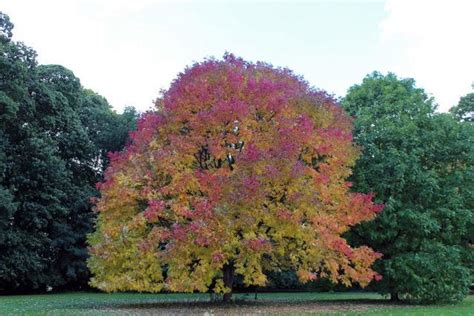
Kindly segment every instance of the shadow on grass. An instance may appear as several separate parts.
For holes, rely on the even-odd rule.
[[[321,300],[287,300],[281,299],[277,300],[264,298],[255,300],[251,299],[237,299],[227,303],[220,301],[170,301],[154,302],[132,303],[128,303],[106,304],[109,306],[103,306],[106,308],[131,309],[135,310],[158,309],[183,310],[202,309],[213,309],[217,308],[222,309],[252,308],[281,307],[294,307],[307,306],[318,307],[347,306],[379,306],[394,305],[393,303],[387,300],[373,299],[361,299]]]

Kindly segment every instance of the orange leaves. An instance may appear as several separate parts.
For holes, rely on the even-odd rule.
[[[302,269],[297,271],[297,275],[300,281],[304,283],[314,280],[317,278],[317,274],[313,272],[311,272]]]
[[[373,195],[371,194],[351,193],[348,202],[346,206],[347,210],[346,215],[346,220],[348,225],[353,225],[362,221],[370,220],[385,207],[381,204],[373,204],[372,199]]]

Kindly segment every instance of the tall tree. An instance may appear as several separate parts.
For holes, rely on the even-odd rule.
[[[89,266],[93,274],[91,285],[106,291],[131,290],[156,292],[162,290],[191,292],[212,290],[224,294],[224,301],[230,300],[235,275],[241,275],[245,285],[266,285],[266,271],[294,267],[302,282],[328,276],[333,282],[351,285],[354,281],[364,285],[378,276],[369,267],[379,255],[367,247],[350,247],[340,235],[356,223],[373,218],[381,206],[372,204],[370,195],[347,192],[350,184],[345,181],[358,154],[357,149],[352,145],[351,122],[340,106],[323,92],[311,89],[306,83],[286,69],[276,69],[264,63],[251,64],[227,54],[222,61],[212,59],[195,65],[178,76],[157,106],[157,113],[150,113],[142,119],[129,147],[113,159],[101,188],[102,196],[97,205],[99,214],[96,232],[90,237],[91,251]]]
[[[460,300],[466,295],[470,279],[468,268],[473,262],[468,236],[473,224],[472,193],[473,134],[471,129],[453,119],[450,115],[436,113],[433,99],[428,98],[423,90],[415,86],[415,81],[411,79],[399,79],[393,74],[385,75],[374,73],[365,78],[361,84],[351,87],[342,104],[347,111],[355,117],[355,140],[363,149],[362,156],[357,162],[352,179],[356,190],[364,192],[374,192],[378,202],[385,203],[385,209],[373,222],[363,223],[352,230],[351,239],[356,244],[367,244],[385,255],[375,266],[384,279],[376,287],[382,292],[391,294],[392,300],[405,299],[429,302]]]
[[[116,114],[103,98],[99,101],[90,98],[91,92],[83,89],[78,78],[69,70],[59,65],[37,65],[35,51],[23,44],[11,40],[13,26],[7,15],[0,13],[0,229],[0,290],[40,290],[50,286],[57,287],[86,285],[89,275],[85,262],[87,255],[85,236],[91,231],[94,216],[91,207],[90,198],[98,195],[94,184],[101,179],[104,165],[107,161],[102,158],[107,150],[118,150],[125,141],[128,128],[132,126],[135,117]],[[110,124],[92,126],[91,121],[106,121]],[[104,135],[100,140],[92,135]]]

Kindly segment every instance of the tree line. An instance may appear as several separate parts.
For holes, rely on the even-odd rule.
[[[134,128],[138,114],[133,108],[128,108],[121,114],[116,113],[103,97],[93,91],[83,88],[79,80],[72,71],[60,65],[38,65],[35,51],[23,43],[11,40],[13,25],[6,14],[0,13],[0,291],[44,291],[47,287],[58,288],[81,288],[87,285],[89,274],[84,261],[87,257],[86,236],[93,228],[94,215],[91,209],[90,198],[99,195],[94,185],[99,181],[108,162],[107,152],[121,150],[127,139],[128,132]]]
[[[465,96],[447,113],[437,113],[436,103],[411,79],[402,79],[393,74],[384,75],[374,72],[352,87],[339,103],[353,119],[353,137],[361,152],[350,177],[352,192],[373,193],[375,202],[384,204],[384,210],[373,220],[360,223],[344,234],[352,247],[367,245],[383,255],[372,267],[383,279],[370,283],[368,288],[391,296],[391,300],[410,300],[427,302],[458,301],[466,295],[473,280],[474,206],[474,125],[474,92]],[[23,43],[12,41],[13,25],[6,14],[0,13],[0,292],[5,293],[28,291],[44,291],[49,287],[56,289],[78,289],[87,287],[90,275],[85,262],[88,256],[86,238],[93,230],[96,216],[92,209],[91,198],[100,196],[95,183],[101,182],[109,161],[108,152],[120,152],[128,141],[128,133],[135,129],[139,114],[132,108],[128,108],[121,114],[116,113],[102,96],[83,87],[74,73],[61,65],[38,65],[35,51]],[[304,284],[298,280],[297,273],[290,265],[267,273],[267,285],[273,288],[301,289],[333,287],[325,280],[317,280]],[[237,286],[243,286],[242,280],[236,279]]]

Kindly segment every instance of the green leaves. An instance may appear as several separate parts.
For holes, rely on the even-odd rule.
[[[474,93],[469,93],[461,98],[457,106],[455,106],[449,110],[458,120],[469,122],[474,122]]]
[[[24,291],[43,290],[48,286],[59,287],[68,285],[78,287],[85,285],[88,278],[88,271],[85,265],[87,255],[85,237],[91,230],[94,216],[91,209],[90,198],[98,194],[94,184],[100,180],[107,161],[106,154],[109,150],[120,150],[126,140],[128,131],[132,128],[137,115],[133,110],[123,116],[112,111],[105,99],[82,87],[79,80],[70,70],[58,65],[37,65],[35,51],[22,43],[11,41],[11,26],[7,15],[0,14],[0,69],[0,290],[15,290]]]
[[[402,298],[428,302],[459,300],[465,295],[469,278],[466,273],[469,260],[460,249],[469,249],[468,232],[473,222],[472,202],[473,130],[470,124],[456,122],[451,115],[436,113],[433,101],[427,97],[423,90],[416,87],[413,79],[399,79],[393,74],[384,75],[373,73],[365,78],[361,85],[352,86],[342,104],[355,118],[355,139],[363,149],[363,154],[357,162],[353,176],[355,190],[375,192],[375,198],[387,205],[382,213],[371,223],[364,223],[353,229],[351,239],[355,244],[366,243],[385,254],[377,269],[385,277],[377,287],[381,292]],[[433,280],[437,274],[444,276]]]
[[[12,35],[12,30],[14,26],[11,22],[9,16],[2,12],[0,12],[0,41],[3,43],[10,41],[11,38],[13,34]]]
[[[417,302],[432,303],[451,301],[460,301],[468,294],[470,282],[469,271],[461,260],[461,252],[459,247],[453,246],[446,246],[442,244],[433,242],[426,242],[416,251],[410,252],[406,252],[392,259],[387,260],[386,265],[386,271],[391,275],[395,274],[404,282],[397,282],[394,289],[399,294],[400,298]]]

